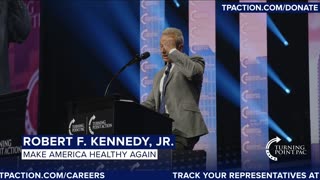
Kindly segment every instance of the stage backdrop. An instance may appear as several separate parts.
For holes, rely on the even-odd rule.
[[[206,66],[204,76],[204,80],[200,100],[200,108],[210,132],[209,135],[203,137],[194,149],[204,149],[207,153],[207,169],[213,170],[216,169],[216,150],[216,118],[215,116],[216,112],[215,93],[216,95],[215,80],[215,1],[189,1],[189,34],[184,34],[185,38],[187,35],[190,39],[189,44],[189,54],[192,55],[197,54],[205,58],[206,62]],[[141,52],[149,51],[152,55],[151,57],[146,60],[141,62],[140,80],[141,84],[140,90],[141,102],[145,101],[152,88],[154,76],[164,65],[161,55],[159,44],[162,32],[169,24],[166,18],[165,6],[169,4],[164,1],[141,1],[140,6],[140,46]]]
[[[40,31],[40,0],[24,0],[27,6],[31,17],[32,28],[30,33],[26,41],[21,44],[10,44],[9,53],[10,73],[11,85],[11,91],[23,90],[24,89],[29,89],[29,92],[27,102],[27,106],[25,126],[26,134],[37,134],[38,106],[38,90],[39,68],[39,53]]]
[[[310,123],[311,133],[312,155],[312,160],[315,165],[320,165],[320,151],[319,147],[320,137],[320,115],[319,117],[320,111],[320,24],[319,17],[320,19],[320,14],[316,13],[311,13],[308,15],[309,27],[309,67],[310,101],[310,118],[311,122]],[[320,2],[320,0],[309,0],[309,2]]]

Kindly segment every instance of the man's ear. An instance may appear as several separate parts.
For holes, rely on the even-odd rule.
[[[181,45],[178,45],[177,50],[181,51],[182,53],[183,48],[183,44],[179,44]]]

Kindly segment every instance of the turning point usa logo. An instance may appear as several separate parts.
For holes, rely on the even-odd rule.
[[[269,158],[270,159],[274,161],[278,161],[278,157],[291,156],[302,156],[307,155],[307,151],[305,145],[297,145],[291,144],[293,145],[288,145],[280,144],[281,138],[277,137],[272,139],[267,143],[266,148],[266,154]]]

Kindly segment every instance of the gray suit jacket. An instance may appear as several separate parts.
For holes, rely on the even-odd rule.
[[[187,55],[177,50],[168,55],[169,57],[175,65],[171,72],[165,85],[166,91],[166,105],[170,118],[174,119],[173,126],[173,134],[188,138],[193,137],[200,136],[208,133],[208,130],[205,124],[201,113],[199,109],[199,102],[205,64],[204,59],[198,56],[192,57],[187,56]],[[160,94],[159,90],[160,82],[166,68],[164,68],[156,74],[153,83],[153,88],[146,101],[141,104],[156,111],[158,111],[160,103]]]

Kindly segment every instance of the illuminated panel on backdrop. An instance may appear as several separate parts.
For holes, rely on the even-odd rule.
[[[320,19],[320,13],[308,13],[309,27],[309,63],[310,99],[310,114],[311,136],[312,160],[314,164],[320,166],[320,127],[320,115],[319,117],[320,111]],[[320,0],[309,0],[309,2],[320,2]]]
[[[207,169],[216,169],[217,154],[216,141],[216,73],[215,64],[216,58],[215,54],[216,50],[216,42],[215,19],[216,15],[215,8],[215,1],[195,1],[189,0],[189,5],[189,54],[192,55],[196,54],[202,56],[205,60],[206,64],[202,89],[200,101],[200,108],[210,132],[209,135],[204,136],[194,149],[205,149],[207,153]]]
[[[148,95],[151,91],[153,83],[153,79],[156,73],[163,67],[164,63],[161,57],[160,50],[160,40],[161,34],[164,29],[165,22],[164,18],[165,14],[164,12],[165,8],[165,1],[154,1],[142,0],[140,3],[140,44],[141,52],[149,51],[151,55],[148,59],[141,62],[140,67],[140,100],[141,102],[145,101]]]
[[[38,91],[39,69],[39,64],[40,32],[40,1],[36,0],[25,0],[29,13],[31,17],[31,22],[32,28],[30,33],[26,41],[21,44],[11,44],[9,51],[9,54],[11,90],[14,91],[26,89],[29,89],[29,93],[27,99],[27,107],[25,124],[25,128],[26,134],[37,134],[38,108]]]
[[[242,149],[241,153],[242,161],[242,170],[265,170],[269,168],[269,160],[266,154],[265,147],[268,141],[268,111],[267,88],[267,18],[265,13],[240,13],[240,65],[241,85],[240,83],[241,91],[241,143]],[[242,2],[250,2],[250,0],[246,1],[240,1]]]

